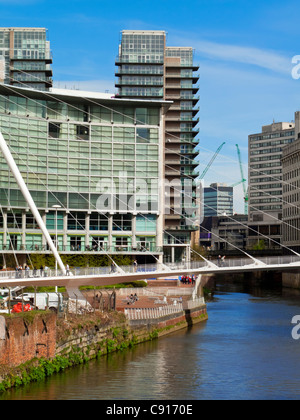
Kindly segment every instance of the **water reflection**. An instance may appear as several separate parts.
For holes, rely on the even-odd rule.
[[[300,341],[294,341],[291,336],[291,320],[293,316],[300,313],[300,293],[291,290],[265,289],[237,284],[216,284],[213,300],[208,303],[209,318],[207,322],[164,338],[140,345],[131,350],[113,354],[83,366],[69,370],[65,373],[56,375],[41,384],[34,384],[3,395],[1,399],[36,399],[49,400],[62,399],[117,400],[128,399],[139,400],[148,399],[154,400],[249,399],[298,399],[300,386],[300,365],[299,361]]]

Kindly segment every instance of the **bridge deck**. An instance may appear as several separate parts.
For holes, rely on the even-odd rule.
[[[214,265],[209,265],[202,267],[195,268],[176,267],[175,269],[168,271],[165,270],[132,272],[122,272],[110,274],[77,275],[63,276],[62,275],[45,277],[15,278],[0,278],[0,287],[29,286],[63,286],[67,287],[92,286],[98,286],[111,285],[141,280],[164,278],[170,276],[174,278],[184,275],[193,274],[197,275],[202,274],[227,274],[253,272],[266,271],[296,271],[300,269],[300,261],[281,264],[253,264],[224,267],[218,267]]]

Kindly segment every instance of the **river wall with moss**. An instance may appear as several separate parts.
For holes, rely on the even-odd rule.
[[[153,340],[200,322],[207,320],[206,304],[200,307],[183,311],[182,313],[170,315],[154,320],[142,320],[128,321],[123,313],[113,311],[96,313],[80,316],[70,316],[66,319],[57,318],[56,314],[46,312],[41,316],[40,312],[35,318],[30,313],[30,321],[19,314],[5,321],[9,326],[10,336],[0,340],[0,346],[9,346],[8,352],[12,350],[12,346],[17,346],[20,352],[20,345],[23,350],[29,346],[28,357],[34,354],[29,351],[36,352],[33,357],[21,364],[12,363],[12,365],[0,364],[0,392],[4,392],[10,388],[22,386],[34,381],[44,380],[48,377],[72,367],[106,355],[112,352],[127,350],[143,342]],[[55,349],[53,355],[47,348],[48,342],[53,346],[53,338],[55,328]],[[23,335],[24,325],[28,334]],[[16,331],[14,334],[14,325],[18,326]]]

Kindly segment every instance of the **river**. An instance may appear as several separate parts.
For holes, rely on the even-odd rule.
[[[243,399],[260,400],[283,400],[300,399],[300,340],[292,339],[292,318],[296,315],[300,315],[300,292],[287,289],[254,288],[239,284],[217,284],[212,300],[208,304],[208,321],[188,329],[154,341],[138,345],[133,349],[109,355],[100,359],[56,375],[41,383],[35,383],[0,395],[1,400],[180,400],[236,400]]]

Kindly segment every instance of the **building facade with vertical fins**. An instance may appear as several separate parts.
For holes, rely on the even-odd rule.
[[[199,76],[197,72],[199,68],[194,62],[194,50],[190,47],[167,47],[166,42],[166,31],[134,31],[124,30],[121,34],[119,53],[116,60],[116,71],[118,94],[120,98],[141,98],[162,99],[173,102],[164,118],[165,131],[164,135],[165,147],[164,152],[165,206],[164,229],[164,253],[166,262],[186,260],[190,259],[190,249],[192,233],[198,229],[194,224],[199,210],[197,206],[197,192],[195,180],[198,175],[196,168],[200,162],[196,162],[197,153],[195,149],[199,141],[197,137],[199,131],[197,127],[199,120],[197,116],[199,109],[197,105],[199,99],[197,95],[199,89],[198,84]]]
[[[89,259],[106,255],[135,258],[140,263],[152,263],[163,258],[163,212],[159,181],[163,176],[163,163],[158,158],[163,152],[163,114],[169,105],[166,101],[122,100],[104,94],[52,88],[52,93],[0,84],[0,130],[10,150],[46,226],[61,255],[84,255]],[[14,254],[21,263],[27,256],[52,254],[2,154],[0,155],[0,265],[6,265]],[[148,124],[138,122],[142,114]]]

